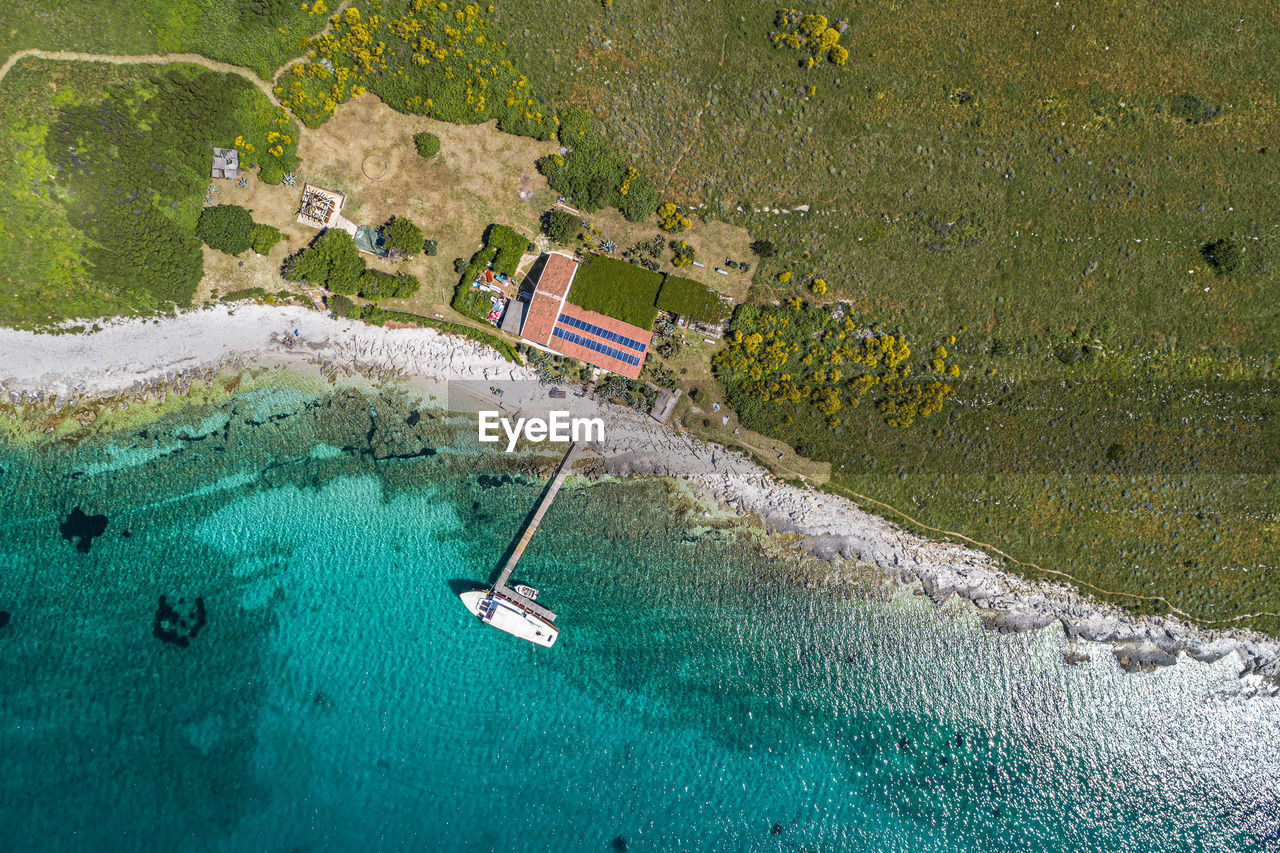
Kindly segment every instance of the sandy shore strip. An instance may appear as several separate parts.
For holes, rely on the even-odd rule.
[[[767,531],[801,535],[804,549],[827,560],[856,560],[876,566],[905,583],[919,583],[923,593],[938,603],[954,595],[971,600],[988,626],[1001,630],[1031,630],[1059,622],[1069,638],[1109,643],[1129,669],[1174,663],[1181,653],[1206,662],[1237,653],[1243,678],[1256,689],[1272,692],[1261,677],[1280,677],[1280,642],[1246,630],[1206,630],[1162,617],[1135,617],[1063,585],[1028,581],[1000,569],[988,554],[956,545],[925,540],[839,496],[783,483],[742,454],[665,427],[634,411],[608,406],[606,440],[593,446],[599,457],[589,470],[617,476],[668,476],[686,480],[697,493],[742,514],[757,516]],[[410,378],[416,387],[445,402],[457,381],[477,406],[482,399],[471,382],[513,382],[515,387],[534,388],[537,374],[472,341],[426,329],[385,329],[325,316],[305,308],[242,304],[199,309],[161,318],[101,321],[102,330],[89,334],[44,334],[0,328],[0,399],[10,404],[63,404],[173,382],[189,372],[254,363],[306,363],[338,366]],[[536,403],[530,391],[530,400],[503,397],[500,407],[512,412]],[[594,404],[570,396],[565,407],[594,411]]]

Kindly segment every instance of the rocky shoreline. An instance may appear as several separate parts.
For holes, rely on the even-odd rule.
[[[1062,584],[1029,581],[1002,569],[981,551],[919,537],[837,495],[783,483],[744,454],[699,440],[631,411],[607,406],[607,440],[592,445],[597,457],[583,469],[590,475],[674,477],[688,483],[696,495],[753,518],[768,532],[793,535],[799,548],[836,566],[847,560],[869,565],[940,604],[955,596],[970,601],[988,628],[1004,632],[1036,630],[1059,622],[1068,639],[1107,643],[1125,670],[1137,671],[1173,664],[1183,655],[1208,663],[1236,653],[1242,677],[1263,682],[1258,688],[1271,693],[1280,681],[1280,641],[1246,630],[1207,630],[1162,617],[1135,617]],[[359,373],[376,381],[399,377],[448,406],[450,383],[510,381],[538,389],[533,371],[509,363],[475,342],[426,329],[390,330],[329,318],[303,308],[242,305],[207,308],[157,320],[116,320],[91,334],[53,336],[0,328],[0,352],[9,353],[0,380],[0,400],[15,408],[32,406],[53,414],[72,404],[69,416],[86,426],[104,409],[189,392],[195,382],[211,386],[218,369],[268,365],[311,365],[328,378]]]
[[[618,416],[631,430],[612,429],[609,445],[601,448],[599,471],[617,476],[654,475],[677,477],[690,482],[705,498],[755,518],[768,532],[797,535],[805,552],[829,562],[851,560],[872,565],[900,583],[918,586],[918,591],[940,605],[954,596],[973,603],[987,628],[1004,632],[1036,630],[1059,622],[1068,639],[1109,643],[1123,667],[1135,672],[1175,663],[1181,653],[1201,662],[1213,662],[1236,652],[1241,660],[1241,674],[1280,679],[1280,641],[1246,630],[1210,630],[1162,617],[1135,617],[1119,608],[1083,595],[1066,585],[1027,580],[998,567],[986,553],[954,544],[931,541],[904,530],[843,497],[779,482],[742,454],[668,431],[660,433],[633,415]]]

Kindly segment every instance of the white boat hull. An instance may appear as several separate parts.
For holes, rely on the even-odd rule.
[[[487,589],[465,592],[460,595],[460,599],[471,613],[493,627],[541,646],[551,647],[558,637],[558,628],[539,616],[522,608],[516,603]]]

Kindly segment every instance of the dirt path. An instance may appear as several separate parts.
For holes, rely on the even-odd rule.
[[[130,64],[154,64],[187,63],[199,65],[214,71],[239,74],[254,83],[274,106],[279,106],[279,99],[275,96],[270,83],[261,79],[251,69],[213,60],[198,54],[190,53],[179,53],[136,55],[95,54],[66,51],[52,51],[30,48],[13,53],[0,69],[0,81],[4,78],[12,67],[22,59],[30,57],[55,61],[94,62],[125,65]]]

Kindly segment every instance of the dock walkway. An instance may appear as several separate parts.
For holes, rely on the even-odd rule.
[[[568,450],[535,513],[512,552],[498,579],[492,587],[495,592],[531,610],[549,621],[554,621],[555,615],[551,610],[518,593],[506,584],[563,483],[572,470],[572,466],[581,450],[581,445],[573,442]]]

